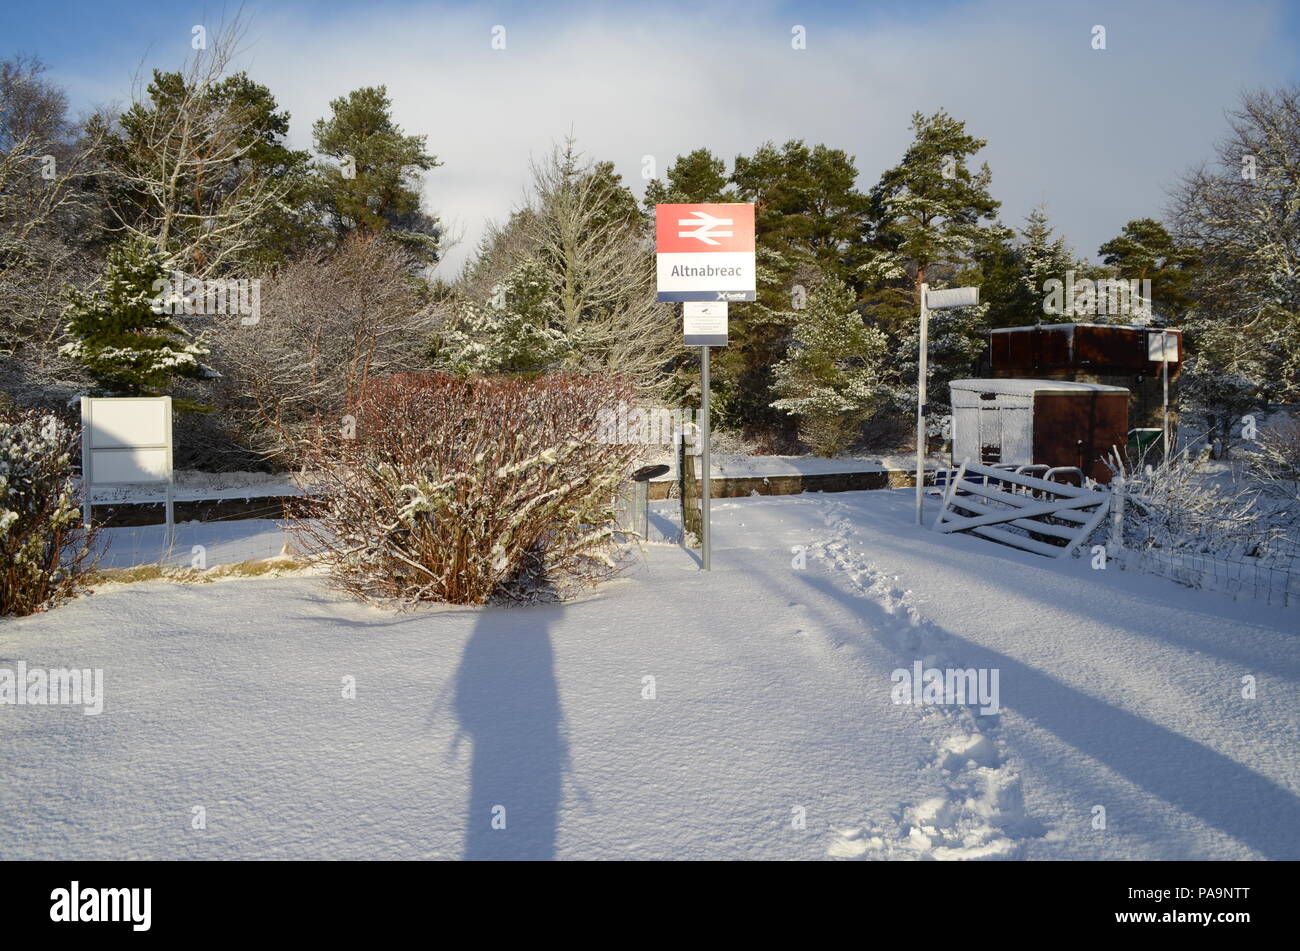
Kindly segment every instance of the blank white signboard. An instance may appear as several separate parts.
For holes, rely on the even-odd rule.
[[[1178,346],[1177,337],[1173,334],[1167,334],[1156,332],[1148,334],[1148,359],[1155,362],[1177,362],[1178,356]]]
[[[169,545],[174,542],[171,397],[129,398],[103,398],[81,397],[82,424],[83,518],[85,526],[91,526],[94,486],[157,484],[165,484],[165,520]]]
[[[110,484],[117,483],[136,484],[163,483],[169,481],[168,449],[163,448],[140,448],[107,451],[103,450],[93,452],[92,484]]]
[[[90,433],[92,449],[149,446],[165,446],[168,441],[169,403],[156,399],[145,400],[123,399],[94,399],[92,405]],[[107,481],[96,473],[96,481]]]

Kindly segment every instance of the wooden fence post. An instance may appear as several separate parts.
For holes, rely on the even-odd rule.
[[[684,534],[683,543],[687,542],[686,535],[693,534],[698,542],[702,536],[702,515],[700,507],[700,492],[698,483],[694,456],[687,449],[684,433],[678,442],[679,480],[679,491],[682,508],[682,522]]]

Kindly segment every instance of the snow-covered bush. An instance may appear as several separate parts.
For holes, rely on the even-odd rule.
[[[598,410],[632,400],[631,386],[607,377],[559,375],[534,379],[403,374],[371,382],[355,411],[355,423],[341,432],[321,433],[303,452],[315,474],[314,491],[292,511],[294,528],[310,550],[322,554],[338,587],[360,598],[480,604],[501,597],[521,600],[560,598],[617,570],[613,500],[634,459],[636,446],[597,442]]]
[[[74,433],[57,418],[28,411],[0,413],[0,616],[30,614],[50,607],[74,595],[89,564],[91,534],[82,529],[71,456]]]
[[[1278,421],[1262,426],[1258,432],[1258,438],[1242,455],[1245,466],[1247,479],[1265,495],[1272,499],[1292,503],[1293,508],[1300,507],[1300,417],[1279,415]]]
[[[354,237],[343,240],[333,252],[305,256],[264,277],[260,320],[250,325],[238,314],[215,318],[212,361],[222,377],[212,383],[208,396],[220,423],[224,424],[233,440],[285,465],[301,461],[292,457],[301,439],[319,426],[341,418],[371,378],[424,366],[420,353],[433,321],[418,283],[409,275],[415,259],[406,251],[387,239]]]
[[[827,280],[814,289],[794,329],[794,338],[787,356],[774,369],[774,390],[780,398],[770,404],[797,417],[800,439],[819,455],[831,457],[850,447],[861,434],[862,423],[889,398],[889,390],[883,383],[888,352],[886,336],[877,329],[867,326],[857,311],[852,291],[842,282]]]
[[[1113,486],[1123,492],[1125,498],[1123,525],[1125,547],[1141,551],[1156,549],[1166,552],[1205,555],[1227,560],[1254,559],[1289,563],[1296,551],[1287,528],[1287,516],[1253,490],[1236,482],[1224,483],[1208,478],[1195,460],[1179,453],[1164,461],[1137,471],[1128,471],[1112,457],[1106,462],[1123,482]]]

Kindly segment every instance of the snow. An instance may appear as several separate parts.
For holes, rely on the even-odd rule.
[[[953,380],[950,384],[951,389],[970,392],[991,393],[1014,396],[1031,396],[1039,394],[1120,393],[1128,393],[1127,388],[1107,385],[1055,380],[993,378],[991,379],[963,379]]]
[[[195,546],[202,546],[207,567],[278,557],[289,539],[279,522],[267,519],[239,519],[207,522],[192,521],[176,523],[173,545],[168,546],[164,524],[109,528],[100,531],[99,566],[108,569],[150,564],[189,567],[196,555]]]
[[[295,475],[280,473],[240,472],[213,473],[191,470],[177,470],[174,474],[173,496],[175,501],[229,500],[296,496],[303,493]],[[96,505],[127,501],[138,503],[161,502],[165,499],[165,485],[133,485],[129,486],[95,486],[94,501]]]
[[[1294,612],[1233,601],[1147,576],[1089,569],[1089,560],[1047,560],[965,536],[943,536],[914,528],[910,490],[714,500],[714,571],[704,574],[689,551],[649,544],[629,575],[573,603],[535,608],[433,608],[400,615],[342,600],[315,577],[115,585],[44,615],[0,622],[0,666],[104,668],[104,714],[63,707],[0,706],[0,858],[594,858],[1221,859],[1300,858],[1300,656]],[[973,705],[929,706],[893,703],[891,673],[920,661],[926,666],[999,670],[1001,714],[981,717]],[[274,523],[230,525],[232,556],[281,547]],[[1241,698],[1244,675],[1258,678],[1257,700]],[[207,829],[191,829],[192,807],[205,806]],[[494,806],[506,807],[506,829],[491,828]],[[356,699],[342,698],[343,677],[356,677]],[[1094,806],[1105,806],[1106,829],[1094,829]],[[664,528],[668,502],[652,516]]]
[[[837,474],[898,470],[909,472],[915,470],[915,456],[898,455],[862,457],[842,456],[831,458],[803,455],[751,455],[735,453],[722,453],[714,451],[711,455],[711,475],[721,478],[776,477],[806,475]],[[658,463],[666,463],[673,467],[672,471],[650,481],[670,481],[676,479],[674,455],[666,453],[650,461]],[[945,466],[949,464],[946,455],[931,454],[927,459],[927,467]]]

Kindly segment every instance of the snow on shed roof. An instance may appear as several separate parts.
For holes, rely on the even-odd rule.
[[[953,390],[958,390],[1005,395],[1017,395],[1030,396],[1041,393],[1053,393],[1076,394],[1089,392],[1098,393],[1129,393],[1127,388],[1107,385],[1056,380],[1013,379],[998,378],[996,379],[964,379],[951,381],[950,386]]]
[[[1146,325],[1134,325],[1106,324],[1086,322],[1068,322],[1059,323],[996,328],[991,329],[989,333],[1014,333],[1038,330],[1072,330],[1079,327],[1150,332],[1157,333],[1163,331],[1172,334],[1183,334],[1181,329],[1169,327],[1157,327]]]

